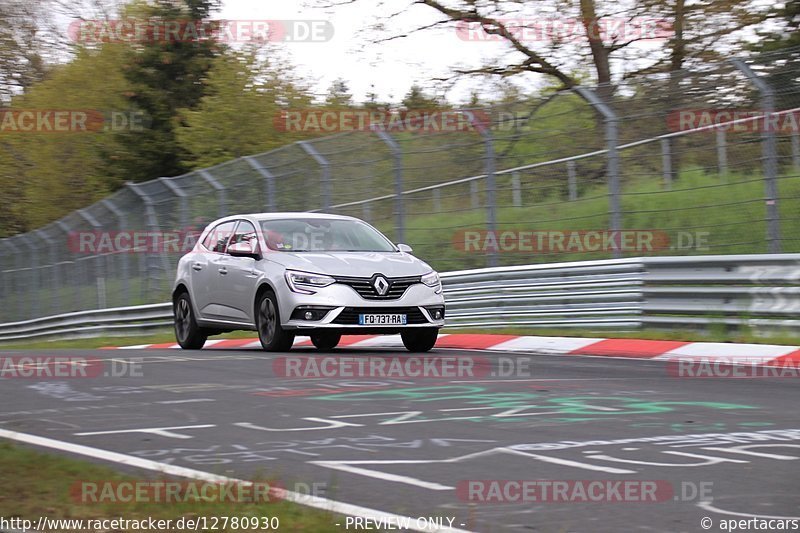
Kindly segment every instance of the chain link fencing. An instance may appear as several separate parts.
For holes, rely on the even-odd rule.
[[[407,120],[401,128],[369,127],[299,142],[266,153],[245,157],[181,176],[129,184],[108,198],[34,231],[0,240],[0,322],[12,322],[82,310],[168,302],[176,264],[206,224],[219,217],[236,213],[316,211],[350,215],[367,220],[396,242],[411,244],[416,254],[441,271],[498,266],[628,257],[800,252],[800,48],[788,50],[679,71],[626,79],[612,86],[582,87],[480,109],[447,111],[464,120],[439,120],[421,126]]]

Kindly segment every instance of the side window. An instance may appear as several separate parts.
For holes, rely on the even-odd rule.
[[[234,230],[237,221],[230,221],[218,225],[213,229],[209,233],[203,241],[203,246],[210,251],[220,253],[224,253],[227,246],[227,242]]]
[[[257,236],[255,228],[250,222],[241,220],[230,242],[230,245],[240,243],[249,242],[253,250],[255,250],[257,243]]]

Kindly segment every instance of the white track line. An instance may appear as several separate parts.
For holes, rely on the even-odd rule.
[[[175,465],[167,464],[119,453],[8,430],[0,429],[0,437],[19,442],[50,448],[156,472],[215,483],[232,483],[249,484],[250,482]],[[430,533],[471,533],[466,530],[432,525],[422,528],[418,527],[414,518],[390,513],[286,490],[283,498],[291,502],[343,515],[359,516],[376,520],[390,521],[395,524],[410,519],[408,530]]]

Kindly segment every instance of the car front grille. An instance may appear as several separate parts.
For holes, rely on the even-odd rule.
[[[371,307],[347,307],[333,320],[332,324],[347,325],[359,325],[359,314],[403,314],[407,315],[407,324],[425,324],[429,323],[421,312],[418,307],[383,307],[379,308]]]
[[[374,278],[344,277],[334,277],[338,283],[349,286],[357,292],[363,299],[377,301],[396,300],[403,296],[410,286],[421,282],[421,278],[417,276],[415,277],[390,278],[388,277],[384,278],[389,282],[389,287],[388,292],[384,295],[379,295],[371,283]]]

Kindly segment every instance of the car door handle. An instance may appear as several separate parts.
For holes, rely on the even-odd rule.
[[[192,269],[196,271],[200,271],[203,269],[203,265],[200,263],[195,263],[192,265]]]
[[[218,272],[223,275],[227,275],[228,272],[226,267],[222,267],[218,269]]]

